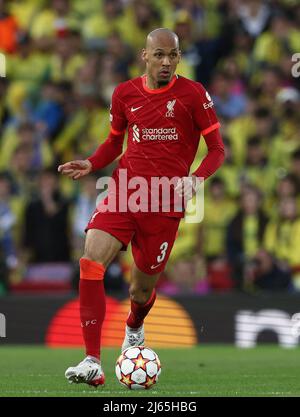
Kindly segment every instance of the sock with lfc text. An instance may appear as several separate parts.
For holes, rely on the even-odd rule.
[[[100,360],[101,337],[101,333],[103,322],[105,317],[106,305],[104,284],[103,280],[105,269],[101,264],[81,258],[80,263],[80,281],[79,286],[80,314],[81,324],[86,350],[86,355],[91,356]]]

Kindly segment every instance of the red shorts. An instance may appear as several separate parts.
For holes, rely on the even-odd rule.
[[[90,229],[97,229],[102,230],[110,234],[120,241],[123,245],[122,250],[126,250],[127,245],[131,242],[133,257],[136,265],[142,272],[153,275],[163,271],[168,259],[175,240],[180,221],[180,218],[166,216],[148,213],[138,213],[134,214],[129,212],[107,212],[103,213],[96,210],[87,226],[86,231]]]

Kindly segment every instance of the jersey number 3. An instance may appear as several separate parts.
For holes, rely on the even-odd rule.
[[[160,263],[163,261],[166,255],[167,247],[168,249],[168,244],[167,242],[163,242],[160,247],[161,253],[158,257],[157,255],[157,262]]]

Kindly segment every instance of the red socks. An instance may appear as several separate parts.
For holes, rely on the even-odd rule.
[[[104,278],[105,268],[102,264],[84,258],[80,258],[80,282],[79,287],[80,309],[80,314],[83,336],[86,348],[86,355],[100,359],[101,335],[101,330],[105,316],[106,306],[105,292],[103,278]],[[154,304],[156,297],[156,293],[153,289],[150,299],[143,305],[131,301],[131,309],[127,321],[127,325],[132,328],[138,328],[142,325],[145,318]]]
[[[156,293],[154,289],[153,291],[150,298],[147,302],[147,303],[142,305],[138,304],[131,300],[131,310],[128,317],[127,321],[127,325],[130,327],[135,329],[140,327],[143,323],[144,319],[147,315],[152,307],[154,303],[156,298]]]
[[[80,282],[79,286],[80,306],[80,314],[82,330],[86,348],[86,355],[92,356],[100,359],[101,331],[105,315],[106,305],[103,277],[104,278],[105,269],[103,265],[81,257],[80,262]]]

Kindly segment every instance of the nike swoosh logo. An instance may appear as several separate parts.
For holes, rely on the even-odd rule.
[[[152,265],[151,268],[152,269],[154,269],[162,265],[160,264],[156,265]]]
[[[144,106],[140,106],[135,108],[133,107],[131,107],[131,112],[134,112]]]

